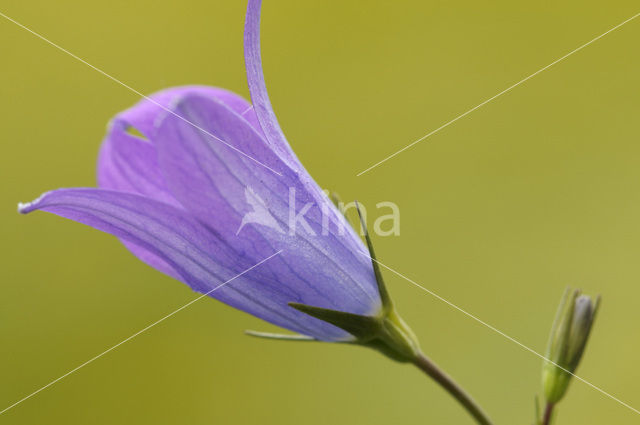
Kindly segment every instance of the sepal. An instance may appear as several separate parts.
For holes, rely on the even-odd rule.
[[[375,276],[380,297],[382,303],[383,311],[388,312],[393,310],[393,305],[384,282],[379,264],[376,259],[376,257],[372,242],[369,235],[365,220],[363,218],[358,202],[356,201],[355,203],[358,214],[364,235]]]
[[[375,317],[363,316],[350,313],[292,302],[288,304],[297,310],[315,318],[322,320],[342,329],[349,333],[358,339],[368,339],[377,332],[378,324]]]
[[[281,334],[265,332],[250,330],[245,330],[245,334],[251,336],[266,339],[278,340],[297,341],[316,341],[316,339],[310,336],[298,334]]]

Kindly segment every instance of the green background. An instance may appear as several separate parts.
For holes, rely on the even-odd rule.
[[[318,1],[265,0],[263,18],[263,55],[268,86],[281,123],[299,157],[322,186],[369,205],[391,200],[401,207],[401,237],[375,238],[379,260],[541,353],[564,285],[581,286],[587,293],[602,293],[604,304],[578,375],[636,407],[640,407],[638,358],[640,306],[640,146],[638,142],[640,102],[640,17],[360,178],[355,174],[640,11],[637,2]],[[136,260],[113,237],[49,214],[17,215],[16,205],[54,187],[93,186],[97,151],[109,117],[139,100],[136,95],[0,17],[1,181],[0,410],[193,299],[194,292]],[[262,341],[243,336],[243,328],[273,329],[253,318],[206,298],[0,416],[0,424],[98,424],[471,424],[468,418],[446,394],[411,367],[393,363],[373,352],[345,346]],[[179,83],[200,83],[225,87],[247,96],[241,49],[245,1],[2,1],[1,11],[145,94]],[[468,388],[500,424],[530,424],[542,360],[396,276],[386,273],[392,294],[428,354]],[[584,384],[576,381],[558,412],[558,424],[637,424],[640,416]]]

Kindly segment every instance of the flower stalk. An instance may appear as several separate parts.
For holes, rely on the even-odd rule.
[[[553,416],[553,409],[555,405],[554,403],[548,402],[547,403],[545,409],[543,419],[542,417],[541,425],[551,425]]]
[[[419,353],[413,363],[421,370],[435,381],[463,406],[466,411],[473,417],[478,424],[485,425],[493,425],[493,422],[473,398],[448,375],[438,367],[435,363],[422,353]]]

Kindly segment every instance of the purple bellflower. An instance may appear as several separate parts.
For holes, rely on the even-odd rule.
[[[338,342],[356,342],[386,351],[389,345],[396,346],[390,356],[406,360],[418,351],[415,339],[393,310],[375,263],[366,255],[367,249],[339,211],[302,166],[281,130],[268,97],[261,64],[259,31],[261,0],[250,0],[245,25],[244,44],[246,68],[252,104],[235,94],[220,88],[193,86],[170,88],[154,94],[113,118],[99,154],[97,174],[99,187],[60,189],[46,193],[31,203],[18,205],[21,213],[42,210],[80,222],[116,236],[138,258],[160,271],[233,307],[300,334],[299,338]],[[233,282],[212,292],[213,288],[232,278]],[[256,264],[278,252],[274,257],[254,268]]]
[[[18,205],[21,213],[42,210],[74,220],[116,236],[137,258],[197,291],[297,334],[289,336],[252,332],[256,336],[279,339],[312,340],[355,344],[375,349],[395,360],[413,363],[450,393],[481,425],[493,425],[490,419],[469,395],[420,351],[416,337],[397,313],[385,287],[364,221],[361,217],[366,246],[341,213],[309,175],[289,145],[277,121],[267,93],[261,64],[259,31],[261,0],[249,0],[244,35],[245,62],[252,104],[235,94],[219,88],[194,86],[172,88],[154,94],[113,118],[100,150],[97,169],[98,188],[60,189],[45,193],[31,203]]]

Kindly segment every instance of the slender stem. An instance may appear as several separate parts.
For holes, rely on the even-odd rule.
[[[493,425],[493,423],[486,414],[471,396],[467,393],[450,377],[443,371],[431,360],[423,354],[421,352],[414,361],[414,364],[423,371],[440,385],[464,407],[467,411],[476,421],[479,425]]]
[[[550,425],[551,423],[552,416],[554,405],[555,404],[551,403],[547,402],[545,409],[543,418],[542,423],[541,425]]]

